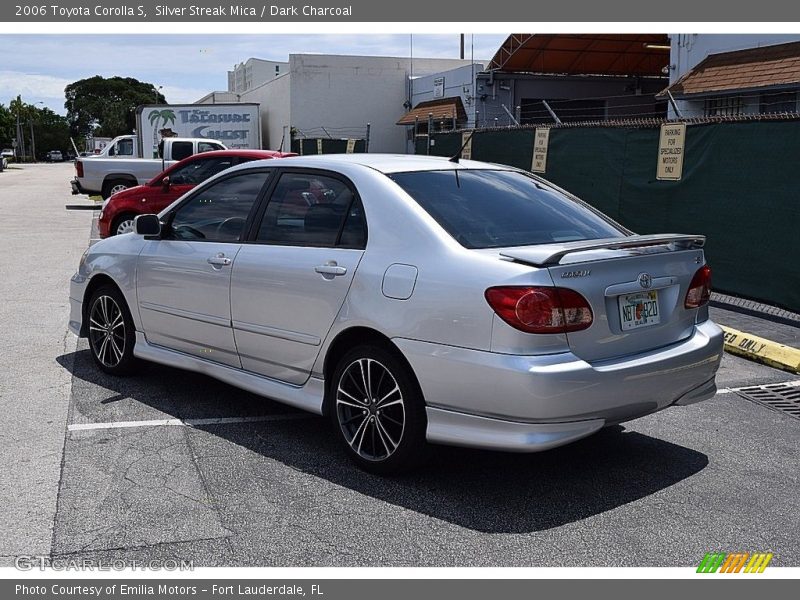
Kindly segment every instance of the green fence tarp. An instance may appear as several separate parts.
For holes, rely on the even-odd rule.
[[[291,143],[291,151],[296,153],[305,155],[318,154],[320,149],[317,138],[301,138],[299,139],[293,139]],[[322,154],[346,153],[348,143],[348,139],[336,139],[320,138]],[[362,153],[366,151],[366,139],[356,139],[354,147],[354,153]]]
[[[545,178],[572,192],[637,233],[695,233],[707,235],[706,255],[713,270],[715,290],[751,298],[800,312],[800,147],[800,120],[688,124],[681,181],[660,181],[656,179],[659,132],[657,127],[570,127],[550,129]],[[472,142],[472,159],[531,168],[534,132],[531,128],[475,132]],[[434,134],[431,154],[444,156],[453,154],[461,144],[461,133]],[[417,143],[417,152],[426,150]]]

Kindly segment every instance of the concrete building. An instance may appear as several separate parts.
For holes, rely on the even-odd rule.
[[[272,78],[241,93],[240,102],[258,102],[261,106],[262,137],[265,147],[276,150],[284,140],[284,148],[288,148],[290,130],[297,137],[362,138],[366,133],[366,126],[370,124],[369,151],[374,152],[404,153],[406,149],[406,130],[396,125],[398,117],[403,114],[411,96],[410,75],[421,77],[470,65],[469,60],[413,58],[413,69],[409,57],[388,57],[294,54],[289,56],[287,72]]]
[[[800,74],[792,70],[796,58],[800,62],[800,35],[758,34],[671,34],[670,63],[667,68],[670,79],[670,90],[681,116],[685,118],[743,114],[763,114],[781,112],[797,112],[800,87]],[[669,115],[672,119],[678,115],[670,105]]]
[[[398,122],[405,125],[425,122],[427,114],[460,111],[462,104],[467,120],[464,127],[486,127],[553,122],[558,118],[561,122],[657,117],[666,115],[666,100],[655,97],[669,82],[664,70],[668,63],[669,39],[664,34],[583,34],[567,35],[545,34],[514,34],[508,37],[484,70],[484,62],[415,79],[413,83],[412,109]],[[442,118],[435,130],[446,126],[447,119]],[[443,101],[436,103],[437,93],[443,95]]]
[[[211,104],[232,103],[239,102],[241,94],[228,91],[213,91],[194,102],[196,104]]]
[[[273,61],[255,58],[250,58],[245,61],[234,66],[233,70],[228,72],[228,92],[243,93],[268,81],[285,73],[288,68],[288,62]]]

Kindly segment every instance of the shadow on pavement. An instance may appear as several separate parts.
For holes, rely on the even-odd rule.
[[[703,453],[616,426],[569,446],[535,454],[512,454],[443,447],[432,447],[428,464],[420,471],[392,478],[381,478],[360,471],[348,461],[326,419],[315,417],[299,420],[202,426],[196,428],[254,452],[258,460],[270,459],[381,501],[480,532],[499,533],[523,533],[545,530],[590,517],[654,494],[700,472],[709,462]],[[150,364],[137,377],[115,378],[104,374],[95,367],[87,349],[58,357],[57,362],[73,373],[73,418],[99,422],[114,420],[107,412],[121,405],[165,413],[176,419],[289,413],[295,410],[197,374]],[[117,420],[132,420],[129,412]]]

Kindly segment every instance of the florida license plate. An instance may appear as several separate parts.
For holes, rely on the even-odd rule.
[[[619,307],[622,330],[628,330],[660,323],[660,316],[657,291],[656,290],[619,296]]]

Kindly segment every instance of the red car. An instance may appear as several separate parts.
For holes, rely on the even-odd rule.
[[[193,155],[173,165],[158,175],[146,184],[126,189],[115,194],[105,201],[99,217],[99,236],[103,238],[133,231],[133,222],[137,215],[158,213],[192,188],[225,169],[250,161],[295,156],[295,153],[266,150],[217,150]]]

